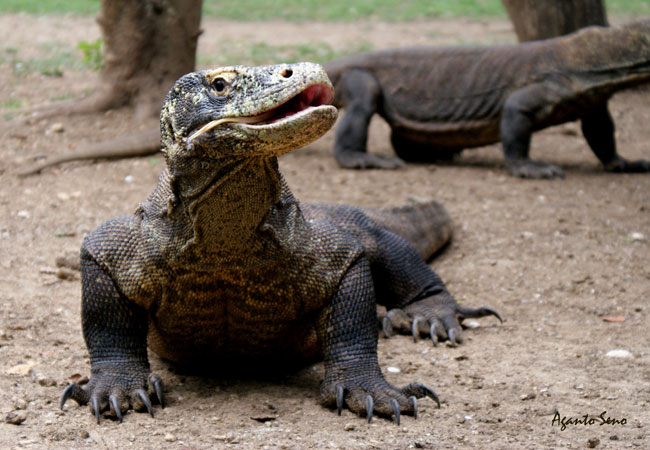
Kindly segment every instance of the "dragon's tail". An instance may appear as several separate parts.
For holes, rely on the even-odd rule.
[[[360,208],[368,217],[378,225],[401,236],[410,242],[417,250],[423,259],[427,260],[451,239],[453,229],[451,217],[442,204],[434,201],[407,204],[407,205],[377,209],[369,208]]]

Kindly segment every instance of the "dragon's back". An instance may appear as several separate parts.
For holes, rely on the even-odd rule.
[[[423,259],[428,259],[447,243],[451,239],[453,231],[452,219],[443,205],[435,201],[412,203],[399,206],[378,209],[368,208],[360,208],[363,213],[380,227],[388,230],[404,238],[414,246]]]
[[[322,221],[333,224],[343,230],[345,234],[358,240],[366,250],[375,245],[374,234],[373,230],[382,229],[392,232],[402,237],[415,247],[420,256],[424,259],[428,259],[448,242],[452,235],[452,220],[445,208],[440,203],[433,201],[406,204],[400,206],[381,208],[357,207],[330,203],[305,203],[300,206],[306,218],[311,221]]]

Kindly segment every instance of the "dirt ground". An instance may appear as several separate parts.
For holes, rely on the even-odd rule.
[[[73,375],[89,375],[89,360],[80,329],[80,282],[56,277],[55,257],[77,252],[84,236],[111,216],[131,213],[153,188],[164,163],[160,156],[117,161],[71,163],[22,180],[14,174],[37,158],[65,152],[148,126],[127,110],[24,124],[3,119],[0,158],[0,413],[0,448],[80,448],[197,449],[220,448],[491,448],[650,448],[650,354],[648,346],[650,275],[650,175],[620,175],[604,173],[573,123],[535,134],[531,156],[558,164],[566,171],[565,180],[527,181],[509,177],[504,170],[499,145],[464,152],[456,162],[444,165],[410,165],[401,171],[349,171],[338,169],[331,155],[332,132],[314,144],[281,158],[281,167],[297,197],[303,201],[331,201],[370,206],[396,205],[413,197],[443,201],[456,222],[453,242],[432,264],[452,292],[464,305],[493,307],[506,319],[501,325],[492,317],[471,322],[458,349],[401,336],[379,340],[380,362],[388,381],[400,386],[418,380],[434,388],[442,400],[442,409],[422,399],[419,419],[404,417],[400,426],[380,417],[369,423],[345,410],[341,417],[317,403],[321,364],[285,377],[265,378],[266,367],[245,381],[219,372],[210,377],[178,374],[153,355],[152,367],[165,381],[168,407],[155,409],[156,417],[130,412],[121,424],[105,419],[98,426],[87,408],[69,402],[63,412],[58,407],[60,394]],[[444,20],[401,24],[237,23],[206,20],[198,53],[205,55],[220,51],[222,42],[265,41],[275,46],[292,42],[296,36],[340,48],[364,38],[376,48],[407,45],[514,41],[508,21]],[[55,41],[68,46],[99,37],[93,18],[0,16],[0,42],[25,58],[42,56],[44,43]],[[78,99],[94,88],[95,72],[68,70],[61,79],[13,72],[7,57],[0,64],[0,97],[3,105],[20,98],[28,108],[44,104],[61,95]],[[629,158],[650,158],[650,90],[636,90],[617,94],[611,102],[620,153]],[[370,151],[390,154],[387,125],[374,118],[370,135]],[[570,418],[595,417],[595,422],[560,427],[554,414]],[[607,356],[611,350],[624,350],[622,357]],[[601,415],[617,422],[602,425]]]

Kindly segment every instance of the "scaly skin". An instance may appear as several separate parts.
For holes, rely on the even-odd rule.
[[[150,371],[146,345],[162,357],[178,364],[225,365],[240,361],[307,362],[324,357],[325,375],[321,390],[323,403],[372,417],[373,413],[386,415],[417,414],[416,399],[427,395],[437,401],[436,393],[418,382],[399,389],[386,382],[378,366],[376,301],[386,305],[393,317],[416,321],[415,334],[422,328],[435,338],[448,336],[453,343],[460,342],[459,318],[498,315],[488,308],[461,308],[424,261],[451,237],[451,222],[445,210],[435,202],[382,210],[360,209],[344,205],[298,204],[278,170],[277,156],[316,140],[336,121],[336,109],[329,105],[334,92],[324,70],[313,63],[290,65],[224,68],[188,74],[178,80],[167,96],[161,114],[162,149],[168,164],[151,196],[131,215],[108,220],[85,239],[82,249],[82,325],[91,361],[91,378],[86,388],[71,383],[62,394],[61,408],[69,398],[90,406],[99,421],[101,412],[107,409],[120,420],[130,407],[153,413],[149,390],[162,402],[162,380]],[[390,317],[384,320],[384,329],[391,331]]]
[[[579,119],[587,142],[606,170],[617,172],[648,172],[648,161],[629,161],[617,155],[613,121],[607,109],[607,101],[616,91],[650,80],[650,20],[616,28],[589,27],[569,35],[542,41],[502,46],[401,48],[358,55],[329,63],[325,67],[336,89],[335,105],[347,108],[337,130],[334,154],[341,167],[362,169],[371,167],[392,169],[403,166],[405,161],[432,161],[451,158],[463,149],[502,142],[506,165],[512,175],[528,178],[551,178],[563,176],[560,167],[533,161],[528,158],[531,135],[536,130]],[[391,142],[400,159],[366,153],[367,130],[370,119],[377,112],[387,121],[392,131]]]

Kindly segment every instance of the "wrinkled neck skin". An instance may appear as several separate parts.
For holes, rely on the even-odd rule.
[[[186,238],[176,256],[180,262],[187,260],[205,264],[215,263],[228,266],[249,266],[264,263],[275,243],[266,222],[275,205],[279,203],[285,184],[279,172],[277,157],[251,157],[238,159],[199,160],[182,168],[176,168],[170,164],[173,188],[177,198],[177,205],[170,214],[170,220],[187,222],[182,227],[191,232]]]

